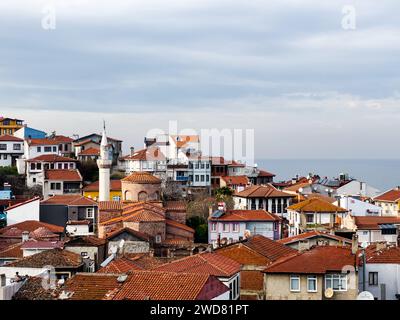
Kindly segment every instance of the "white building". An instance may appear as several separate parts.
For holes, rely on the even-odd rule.
[[[96,161],[99,168],[99,201],[109,201],[110,195],[110,172],[112,165],[112,154],[110,151],[108,144],[108,140],[106,134],[105,125],[104,123],[104,127],[100,147],[100,158]]]
[[[351,212],[352,216],[380,216],[382,211],[381,207],[365,201],[362,201],[353,197],[349,196],[341,196],[334,204],[338,206],[346,209]]]
[[[40,221],[40,197],[36,197],[9,207],[5,211],[7,218],[7,225],[11,225],[26,221],[34,220],[35,221]]]
[[[379,242],[385,242],[391,244],[398,244],[400,222],[400,218],[396,217],[386,217],[380,216],[376,217],[370,216],[355,216],[354,219],[354,223],[356,227],[359,243],[367,243],[369,244]]]
[[[367,248],[366,253],[365,278],[365,290],[371,292],[376,300],[400,300],[400,248],[395,246],[388,246],[385,244],[378,243]],[[363,288],[363,278],[361,275],[363,270],[360,270],[359,285],[359,289]]]
[[[382,208],[382,216],[400,216],[400,186],[395,188],[387,191],[373,198],[374,203]]]
[[[16,166],[17,160],[18,158],[22,157],[23,153],[23,140],[13,136],[6,135],[4,136],[0,136],[0,167],[12,166]]]

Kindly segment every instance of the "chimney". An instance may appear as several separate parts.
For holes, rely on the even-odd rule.
[[[130,155],[133,156],[135,152],[135,148],[133,147],[131,147],[130,150]]]
[[[23,233],[22,231],[22,242],[25,242],[29,240],[29,233],[28,231],[24,231]]]
[[[358,250],[358,236],[357,234],[353,234],[352,239],[352,254],[356,254]]]
[[[6,285],[6,276],[5,274],[1,274],[0,277],[0,287],[5,287]]]

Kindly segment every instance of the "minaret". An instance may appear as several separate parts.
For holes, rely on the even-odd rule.
[[[105,123],[104,121],[103,130],[101,143],[100,150],[100,158],[96,161],[99,168],[99,197],[98,201],[110,201],[110,170],[112,165],[112,161],[110,158],[110,154],[109,152],[107,136],[106,135]]]

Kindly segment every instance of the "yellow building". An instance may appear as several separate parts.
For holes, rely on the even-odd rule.
[[[15,131],[16,131],[23,127],[23,120],[16,119],[6,118],[0,116],[0,136],[7,135],[13,135]]]
[[[115,201],[120,201],[122,197],[121,182],[121,180],[111,180],[110,183],[110,200]],[[85,197],[92,198],[92,199],[97,201],[99,197],[99,181],[97,181],[93,183],[86,186],[83,190],[83,194]]]

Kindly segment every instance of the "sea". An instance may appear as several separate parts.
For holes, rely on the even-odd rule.
[[[297,175],[302,176],[306,176],[310,173],[317,174],[321,177],[330,177],[328,178],[338,177],[342,173],[346,173],[351,177],[356,178],[357,180],[365,182],[383,192],[387,190],[400,185],[400,159],[310,159],[257,159],[255,162],[259,168],[276,174],[274,181],[290,180]]]

